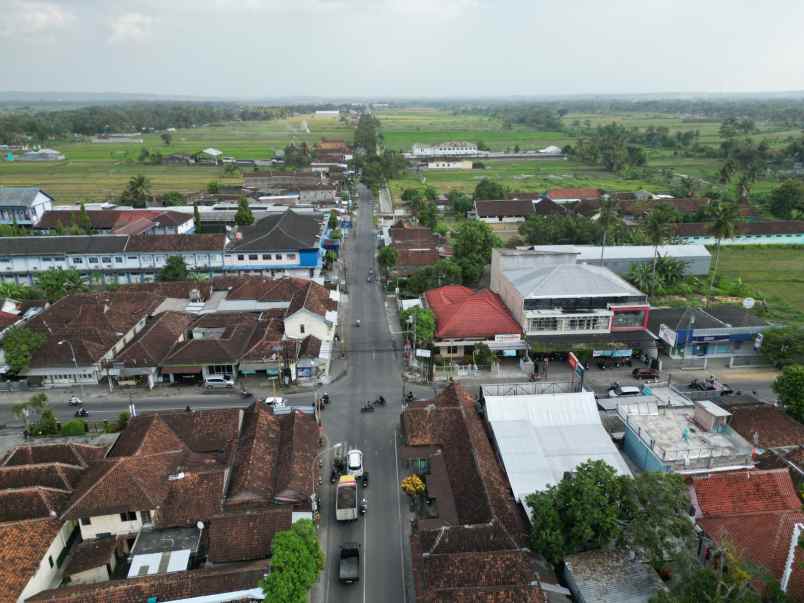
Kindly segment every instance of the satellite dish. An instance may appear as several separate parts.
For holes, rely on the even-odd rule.
[[[755,304],[755,300],[751,297],[747,297],[742,301],[742,305],[745,309],[749,309],[753,308]]]

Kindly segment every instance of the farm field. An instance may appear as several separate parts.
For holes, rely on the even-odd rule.
[[[723,246],[721,253],[719,273],[731,279],[739,278],[752,289],[763,295],[775,310],[771,312],[770,319],[791,320],[804,323],[804,248],[793,246],[733,246]]]
[[[205,166],[169,166],[140,164],[137,160],[142,147],[167,155],[175,153],[191,154],[209,147],[219,148],[224,154],[242,158],[270,159],[276,150],[283,149],[289,142],[313,144],[323,138],[341,138],[351,141],[352,129],[331,118],[320,118],[310,115],[265,122],[231,122],[190,129],[181,129],[174,132],[171,145],[165,145],[158,134],[143,134],[143,144],[53,141],[47,145],[62,151],[68,159],[62,162],[25,163],[0,161],[0,185],[13,186],[38,186],[54,196],[57,203],[74,203],[78,201],[99,201],[112,199],[118,196],[131,176],[143,174],[151,180],[153,192],[157,194],[172,191],[188,193],[201,191],[212,180],[234,185],[243,182],[241,177],[223,177],[223,167]]]

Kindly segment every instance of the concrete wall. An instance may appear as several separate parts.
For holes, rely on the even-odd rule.
[[[105,582],[110,579],[109,569],[104,565],[74,574],[69,576],[71,584],[91,584]],[[113,572],[116,565],[116,560],[114,556],[112,556],[109,562]]]
[[[61,571],[57,564],[57,560],[65,547],[75,526],[75,521],[66,521],[56,536],[40,562],[36,571],[24,588],[17,601],[21,602],[34,595],[50,588],[54,586]]]
[[[643,471],[669,472],[669,468],[659,461],[659,460],[632,429],[626,425],[624,443],[624,451],[632,461],[638,465]]]
[[[330,341],[333,337],[333,330],[323,317],[305,309],[301,309],[284,320],[285,331],[286,337],[297,339],[302,339],[308,335],[312,335],[323,341]],[[302,325],[304,328],[302,333]]]
[[[137,516],[135,520],[129,521],[122,521],[120,514],[96,516],[90,518],[91,522],[90,525],[83,525],[81,521],[78,522],[80,527],[82,538],[86,540],[95,538],[100,534],[125,535],[137,533],[143,527],[142,512],[137,512]],[[151,511],[152,518],[155,511]]]

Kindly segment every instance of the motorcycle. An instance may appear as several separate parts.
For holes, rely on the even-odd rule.
[[[68,405],[71,406],[80,406],[82,405],[82,401],[76,396],[72,396],[68,401]]]
[[[369,479],[369,473],[365,470],[361,478],[361,484],[363,488],[367,488],[368,487]]]
[[[355,321],[355,325],[356,327],[360,327],[360,321],[359,319]]]
[[[74,416],[77,417],[88,417],[89,413],[88,412],[85,408],[81,408],[75,412]]]
[[[252,396],[252,394],[246,390],[244,389],[242,389],[240,393],[242,399],[243,398],[251,398]]]
[[[365,515],[367,511],[367,502],[366,498],[363,498],[360,504],[360,513],[361,515]]]
[[[339,477],[339,475],[338,471],[334,468],[332,468],[330,476],[330,483],[333,484],[337,482]]]
[[[362,406],[361,407],[360,411],[363,412],[374,412],[374,407],[370,400],[367,403]]]
[[[412,392],[408,392],[405,398],[407,402],[411,402],[414,400],[414,396]]]
[[[384,406],[386,402],[385,398],[384,398],[381,394],[374,403],[376,405],[380,405]]]
[[[321,398],[324,403],[328,405],[330,402],[330,398],[328,393],[324,393]]]

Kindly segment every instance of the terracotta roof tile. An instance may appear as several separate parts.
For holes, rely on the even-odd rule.
[[[58,463],[43,463],[45,464],[0,466],[0,490],[16,488],[22,488],[39,486],[69,492],[78,480],[82,471],[82,467]]]
[[[267,564],[263,562],[244,564],[234,564],[218,567],[178,572],[121,580],[114,580],[96,584],[78,585],[44,591],[27,600],[31,602],[64,603],[96,603],[100,601],[107,603],[142,603],[151,596],[158,595],[159,600],[174,600],[250,589],[254,588],[267,572]]]
[[[61,528],[61,523],[55,519],[38,519],[34,520],[0,524],[0,601],[16,601],[38,568],[47,551]]]
[[[118,542],[116,538],[106,537],[108,538],[99,538],[82,542],[74,546],[71,551],[69,558],[63,569],[64,576],[68,576],[106,565],[114,554],[117,547]]]
[[[214,563],[225,563],[263,559],[269,556],[273,537],[276,532],[290,529],[292,520],[292,509],[288,506],[275,507],[240,513],[221,515],[213,518],[209,524],[209,559]]]
[[[499,334],[521,334],[522,330],[498,295],[487,289],[475,292],[461,286],[449,285],[448,286],[425,292],[427,303],[434,313],[437,321],[436,337],[442,339],[481,338],[490,339]]]
[[[596,188],[556,188],[548,191],[545,195],[554,200],[557,199],[572,199],[576,198],[581,199],[597,199],[601,197],[602,191]]]
[[[108,447],[70,443],[68,444],[39,444],[18,446],[11,450],[0,465],[9,466],[15,466],[35,464],[54,463],[84,467],[90,462],[104,457]]]
[[[731,408],[732,415],[730,425],[733,429],[750,442],[754,442],[754,434],[757,433],[757,445],[766,448],[794,446],[804,445],[804,426],[786,414],[781,409],[767,405],[758,405],[754,406],[736,406]]]
[[[0,522],[48,518],[59,514],[66,506],[70,496],[69,492],[36,486],[18,489],[12,489],[0,491]]]
[[[123,363],[126,367],[155,367],[159,366],[175,345],[179,342],[194,319],[192,315],[176,312],[165,312],[160,314],[150,322],[136,338],[117,355],[115,362]]]
[[[705,476],[693,476],[692,487],[693,500],[703,516],[733,515],[768,511],[799,510],[802,505],[788,471],[784,469],[762,471],[746,471],[718,473]]]
[[[519,200],[512,199],[508,200],[479,200],[475,202],[475,207],[478,217],[483,218],[512,217],[526,217],[532,215],[534,212],[533,202],[529,199],[525,199]]]
[[[167,252],[216,251],[223,252],[226,241],[226,234],[168,234],[164,235],[144,235],[130,236],[126,248],[126,252]]]
[[[225,469],[222,465],[219,469],[199,472],[183,471],[184,477],[169,481],[167,495],[161,503],[160,509],[157,519],[157,526],[161,528],[166,527],[193,526],[200,520],[205,521],[222,511],[222,502],[224,494],[225,476]]]

